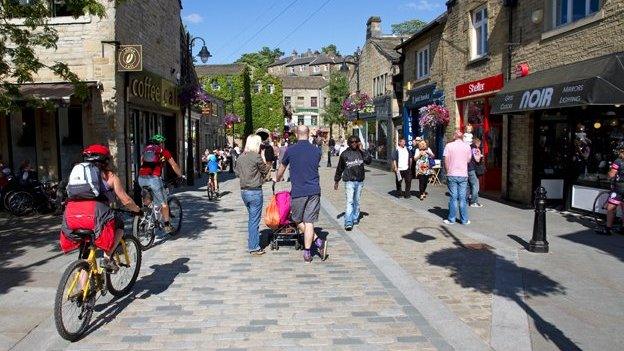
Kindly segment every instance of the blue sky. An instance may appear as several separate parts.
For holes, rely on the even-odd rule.
[[[242,53],[256,51],[264,46],[272,48],[277,46],[285,52],[290,53],[294,49],[301,53],[309,48],[314,50],[331,43],[335,43],[341,53],[351,53],[365,41],[365,23],[370,16],[381,16],[383,33],[390,33],[392,24],[416,18],[429,22],[445,10],[445,0],[259,0],[183,0],[182,17],[192,35],[202,37],[213,56],[208,63],[230,63],[239,58]],[[195,52],[199,51],[201,42],[196,41]],[[307,22],[297,29],[308,18]]]

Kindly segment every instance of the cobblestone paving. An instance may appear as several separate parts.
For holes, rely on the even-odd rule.
[[[475,241],[437,222],[424,218],[405,208],[398,206],[391,201],[367,190],[365,181],[361,202],[361,209],[365,215],[358,228],[385,251],[418,281],[428,288],[431,293],[445,303],[457,316],[474,329],[476,333],[489,343],[491,327],[491,304],[494,275],[494,262],[493,255],[483,251],[468,248]],[[344,187],[342,183],[338,191],[333,191],[333,175],[336,169],[322,167],[322,179],[323,196],[331,202],[340,212],[344,212],[345,204]],[[465,266],[465,271],[470,272],[472,282],[465,282],[465,287],[458,285],[453,276],[453,272],[448,266]],[[374,171],[367,172],[367,181],[375,181]],[[410,200],[400,199],[404,201],[419,201],[414,197]],[[473,286],[484,287],[477,291]],[[417,186],[417,182],[412,185]]]
[[[386,279],[374,272],[362,253],[352,248],[329,217],[323,213],[318,224],[319,230],[330,232],[330,258],[323,263],[317,257],[312,264],[304,264],[301,252],[284,245],[278,251],[269,251],[263,257],[251,257],[246,251],[246,213],[234,180],[221,185],[228,193],[217,203],[208,203],[202,192],[189,192],[182,194],[185,211],[185,225],[179,237],[159,243],[145,255],[140,277],[132,294],[118,301],[99,305],[93,321],[93,331],[81,341],[70,345],[61,341],[51,343],[47,349],[90,350],[166,350],[187,349],[260,350],[349,350],[436,350],[431,336],[421,330],[431,330],[427,323]],[[271,191],[266,186],[265,196]]]

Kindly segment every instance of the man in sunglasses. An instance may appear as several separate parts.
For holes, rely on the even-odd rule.
[[[373,161],[371,155],[363,149],[360,140],[357,136],[351,136],[348,140],[348,148],[340,154],[339,160],[334,179],[335,180],[334,189],[337,190],[341,177],[345,184],[346,202],[345,217],[345,230],[350,231],[353,227],[359,223],[360,209],[360,199],[365,175],[364,164],[369,164]]]

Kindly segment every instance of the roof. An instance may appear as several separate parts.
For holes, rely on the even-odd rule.
[[[371,38],[370,41],[375,48],[383,55],[389,60],[393,62],[400,62],[401,54],[394,49],[401,43],[402,37],[388,36],[385,37],[379,37]]]
[[[277,60],[268,66],[270,67],[283,65],[288,63],[293,60],[293,58],[292,56],[288,56]]]
[[[293,60],[285,66],[295,66],[299,65],[308,64],[316,59],[316,57],[314,56],[310,56],[306,57],[300,57]]]
[[[447,12],[445,12],[427,24],[409,38],[403,42],[398,45],[395,49],[400,49],[418,39],[431,30],[441,24],[445,22],[447,18]]]
[[[316,76],[302,77],[292,76],[281,77],[282,81],[282,85],[283,89],[321,89],[327,86],[330,83],[322,77]]]
[[[203,65],[195,66],[196,73],[199,77],[203,76],[226,75],[231,75],[240,74],[243,70],[245,66],[244,64],[239,64],[235,63],[233,64],[223,64],[207,65]]]

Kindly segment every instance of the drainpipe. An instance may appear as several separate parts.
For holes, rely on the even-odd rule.
[[[507,81],[511,80],[512,72],[512,62],[514,42],[513,41],[513,24],[514,8],[517,4],[517,0],[506,0],[505,5],[508,9],[508,32],[507,55]],[[507,142],[506,179],[505,198],[509,200],[510,194],[510,190],[511,150],[511,145],[510,141],[511,135],[511,123],[512,115],[507,114]]]

